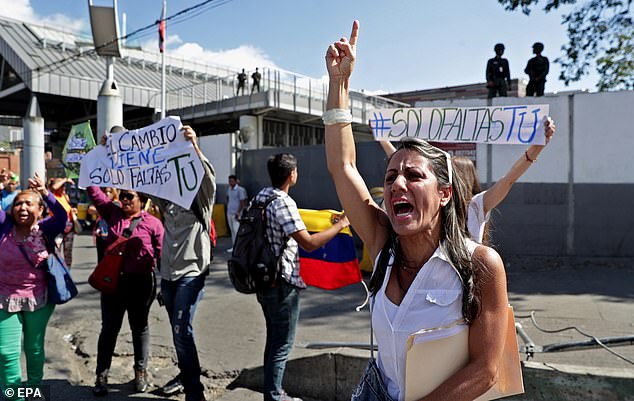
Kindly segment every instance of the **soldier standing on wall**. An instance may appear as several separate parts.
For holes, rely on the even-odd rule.
[[[507,59],[502,58],[505,48],[502,43],[499,43],[494,46],[496,56],[487,61],[486,76],[488,91],[488,99],[497,96],[507,97],[507,90],[511,90],[511,82],[509,64]]]

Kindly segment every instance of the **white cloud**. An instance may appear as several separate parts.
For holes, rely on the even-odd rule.
[[[30,0],[0,0],[0,15],[10,18],[22,21],[29,22],[36,22],[36,16],[34,11],[30,4]]]
[[[76,33],[85,30],[85,23],[83,20],[73,19],[65,15],[61,14],[54,14],[54,15],[43,17],[41,21],[42,24],[47,25],[54,27],[60,27],[67,31],[75,32]]]
[[[244,68],[251,71],[257,67],[264,67],[278,69],[276,65],[262,50],[250,45],[242,45],[237,48],[232,49],[215,51],[205,49],[197,43],[185,43],[172,50],[169,52],[176,56],[211,64],[220,65],[231,67],[238,69]]]
[[[0,0],[0,16],[2,16],[30,23],[49,25],[56,27],[60,27],[66,30],[74,32],[79,32],[85,28],[85,22],[82,20],[74,19],[62,14],[57,13],[49,16],[41,16],[36,13],[30,3],[30,0]]]
[[[242,45],[236,48],[216,51],[203,48],[200,44],[192,42],[185,42],[177,35],[168,35],[167,40],[167,51],[170,56],[192,60],[202,63],[225,66],[238,70],[244,68],[247,70],[253,70],[257,67],[262,68],[280,69],[262,50],[250,45]],[[145,51],[156,52],[158,48],[158,39],[155,38],[144,42],[140,45]]]

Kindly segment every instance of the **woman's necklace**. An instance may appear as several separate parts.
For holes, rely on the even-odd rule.
[[[403,262],[401,262],[400,268],[409,274],[416,275],[420,269],[420,267],[410,266],[407,265]]]
[[[421,267],[421,265],[416,264],[408,263],[403,259],[401,259],[399,263],[400,269],[408,273],[408,274],[415,275],[420,271]]]
[[[416,268],[406,265],[402,260],[398,263],[400,268],[396,270],[397,282],[398,285],[403,294],[405,295],[410,287],[414,279],[420,268]],[[401,271],[407,274],[409,283],[406,287],[403,283],[404,280],[401,277]]]

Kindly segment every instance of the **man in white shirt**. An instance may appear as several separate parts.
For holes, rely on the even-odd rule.
[[[239,227],[239,220],[242,210],[247,207],[247,194],[245,189],[238,184],[237,179],[235,175],[231,175],[228,177],[229,187],[227,191],[227,223],[231,232],[232,244],[234,243]],[[229,248],[226,252],[232,252],[233,248]]]

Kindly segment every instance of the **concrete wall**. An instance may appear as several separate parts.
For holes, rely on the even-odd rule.
[[[538,161],[519,179],[506,199],[491,215],[492,243],[502,254],[525,255],[618,256],[634,256],[634,214],[631,210],[631,201],[634,197],[634,165],[631,160],[634,147],[634,115],[631,110],[634,99],[634,90],[608,93],[583,93],[535,98],[494,98],[492,104],[550,104],[550,116],[556,121],[557,131],[554,139],[540,155]],[[266,170],[266,160],[270,154],[286,151],[293,153],[299,159],[299,183],[290,192],[301,208],[340,208],[333,184],[327,172],[323,145],[309,147],[267,149],[245,152],[240,175],[250,194],[255,194],[262,186],[270,184]],[[497,146],[478,144],[476,149],[478,174],[482,183],[494,182],[504,175],[515,161],[524,155],[525,146]],[[357,143],[358,165],[369,187],[382,185],[385,166],[385,155],[376,143]],[[486,106],[486,99],[424,103],[416,106]]]
[[[216,200],[217,203],[224,203],[226,196],[226,189],[228,185],[228,176],[233,173],[235,163],[232,155],[231,134],[222,134],[220,135],[204,136],[198,138],[200,150],[211,162],[214,167],[216,178],[217,187]]]
[[[298,169],[299,175],[297,185],[291,189],[290,194],[295,200],[300,208],[323,209],[332,209],[341,210],[333,182],[327,170],[326,164],[325,153],[323,145],[253,150],[244,153],[238,174],[241,178],[242,185],[246,188],[250,196],[255,195],[262,187],[271,185],[266,166],[267,159],[270,155],[283,152],[292,153],[298,160]],[[374,186],[383,186],[383,178],[386,165],[386,157],[379,145],[373,142],[357,143],[357,151],[359,152],[358,167],[365,179],[366,183],[370,188]]]

